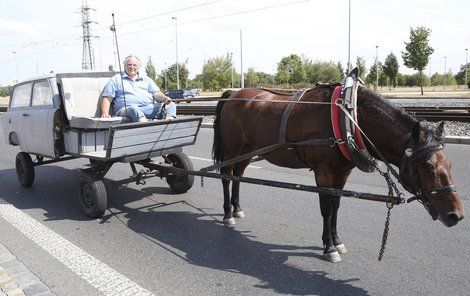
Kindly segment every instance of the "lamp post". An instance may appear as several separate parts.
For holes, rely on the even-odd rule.
[[[349,74],[351,69],[350,68],[351,63],[350,62],[350,43],[351,37],[350,39],[351,27],[351,0],[349,0],[349,14],[348,31],[348,61],[347,70],[347,74]]]
[[[378,45],[376,45],[376,86],[375,90],[378,90],[378,83],[379,77],[378,62]]]
[[[443,75],[444,79],[444,91],[446,88],[446,55],[444,58],[444,77]]]
[[[468,48],[466,48],[465,51],[466,51],[466,55],[465,70],[465,87],[468,88],[468,79],[467,81],[468,73],[467,75],[468,69]]]
[[[231,69],[231,86],[232,90],[234,87],[233,72],[233,53],[230,53],[231,61],[230,59],[231,63],[230,65]]]
[[[15,55],[15,59],[16,75],[16,82],[17,84],[19,79],[18,76],[18,69],[17,56],[17,52],[15,51],[11,52]]]
[[[177,89],[180,89],[179,78],[179,73],[178,56],[178,40],[177,23],[177,17],[173,17],[171,18],[175,20],[175,32],[176,56],[176,67],[177,85]]]
[[[165,64],[164,75],[164,79],[165,91],[169,90],[168,89],[167,82],[167,70],[166,61]]]

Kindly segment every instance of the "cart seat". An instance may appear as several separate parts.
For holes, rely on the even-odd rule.
[[[100,118],[101,112],[100,108],[102,98],[101,94],[104,87],[109,80],[112,73],[108,72],[109,73],[96,73],[101,75],[101,77],[88,76],[80,77],[61,77],[60,80],[66,115],[69,121],[70,127],[82,129],[106,129],[115,124],[130,122],[129,118],[116,116],[108,118]]]

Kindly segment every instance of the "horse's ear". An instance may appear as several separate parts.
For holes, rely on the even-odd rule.
[[[412,134],[413,140],[414,138],[415,143],[420,144],[424,143],[425,139],[426,138],[424,129],[422,127],[422,123],[417,121],[413,128]]]
[[[444,121],[441,121],[439,125],[436,130],[436,136],[440,141],[444,136]]]

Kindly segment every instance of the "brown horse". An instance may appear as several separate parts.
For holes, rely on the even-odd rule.
[[[400,109],[392,105],[387,99],[363,86],[359,86],[357,96],[357,118],[359,126],[384,158],[391,164],[401,169],[400,174],[401,184],[409,191],[418,197],[434,220],[438,219],[448,227],[455,225],[465,216],[459,194],[455,191],[450,171],[451,167],[450,161],[443,153],[444,128],[442,122],[436,130],[431,129],[428,124],[420,122]],[[262,89],[249,88],[232,93],[225,92],[223,96],[228,98],[218,103],[214,125],[213,157],[216,163],[236,157],[279,142],[279,131],[283,114],[287,104],[279,101],[288,101],[290,96]],[[263,155],[266,160],[278,166],[293,168],[301,168],[308,167],[314,171],[317,186],[342,189],[355,165],[344,157],[337,145],[318,145],[316,146],[295,146],[295,155],[286,149],[281,149]],[[302,102],[317,102],[305,104],[295,104],[288,120],[286,135],[288,142],[297,142],[313,139],[326,139],[334,137],[331,125],[330,99],[334,86],[324,85],[308,90],[301,99]],[[323,218],[323,230],[324,258],[329,261],[336,262],[341,260],[340,253],[345,253],[346,249],[337,234],[337,215],[341,197],[319,193],[321,213]],[[224,223],[235,224],[234,218],[246,217],[239,204],[239,182],[233,180],[231,198],[229,187],[231,181],[223,180],[224,206]],[[250,161],[250,159],[220,168],[222,174],[242,176]],[[370,143],[366,141],[366,146],[374,158],[379,157]]]

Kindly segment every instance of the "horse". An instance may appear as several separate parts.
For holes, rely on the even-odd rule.
[[[365,141],[365,145],[372,156],[378,159],[382,157],[390,164],[400,168],[399,182],[424,205],[433,220],[439,220],[448,227],[456,225],[464,216],[464,210],[459,194],[455,189],[451,174],[451,163],[444,153],[444,121],[435,129],[428,123],[419,121],[391,103],[387,98],[363,85],[357,87],[357,124],[370,141]],[[279,130],[286,105],[291,96],[282,92],[257,88],[246,88],[236,92],[226,91],[217,105],[214,126],[214,136],[212,156],[216,164],[279,142]],[[280,149],[266,153],[262,157],[274,165],[290,168],[308,168],[313,170],[317,186],[342,189],[355,165],[343,155],[337,145],[297,145],[290,149]],[[334,139],[334,132],[331,124],[330,99],[334,90],[334,85],[319,85],[306,91],[301,98],[302,104],[294,104],[289,117],[285,133],[288,142],[299,142],[311,139]],[[329,262],[338,262],[347,250],[337,233],[337,216],[340,205],[340,197],[327,194],[319,194],[320,207],[323,220],[323,257]],[[240,205],[239,196],[240,182],[234,180],[230,196],[230,180],[222,180],[224,200],[224,224],[235,224],[235,218],[245,218],[245,214]],[[242,176],[251,159],[245,159],[233,164],[228,164],[220,168],[220,174]]]

